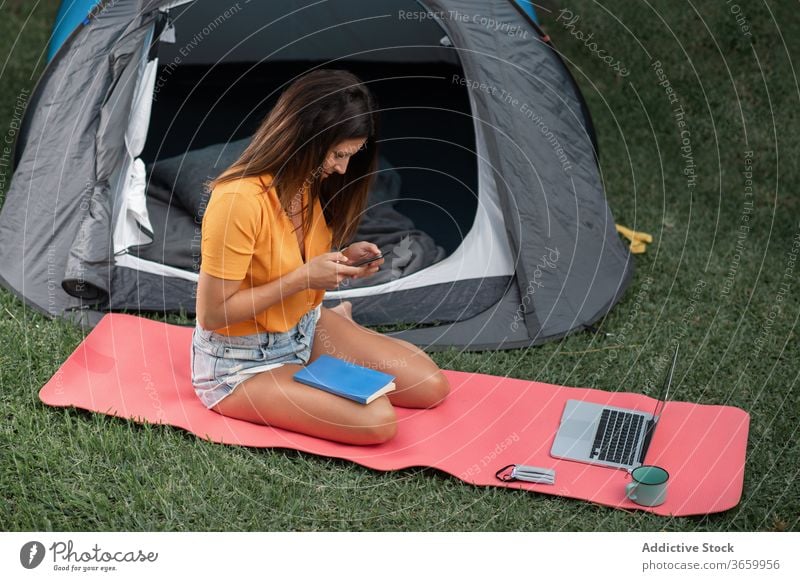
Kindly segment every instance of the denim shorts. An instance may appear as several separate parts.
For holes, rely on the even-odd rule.
[[[196,393],[206,408],[210,409],[234,390],[236,386],[253,375],[244,372],[250,368],[265,366],[278,367],[286,363],[307,364],[310,358],[314,332],[321,313],[321,304],[303,315],[297,324],[286,332],[264,332],[252,335],[236,336],[228,336],[204,329],[196,324],[192,335],[191,362],[191,379]]]

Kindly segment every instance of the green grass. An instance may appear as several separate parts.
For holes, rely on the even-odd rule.
[[[678,368],[676,399],[741,407],[751,414],[744,491],[740,504],[726,513],[694,518],[666,518],[617,510],[573,500],[506,489],[476,487],[429,468],[380,473],[348,462],[287,450],[213,445],[177,428],[147,425],[78,410],[44,406],[36,393],[81,341],[81,332],[64,322],[46,320],[0,289],[0,452],[0,522],[4,530],[616,530],[726,531],[731,530],[797,530],[800,512],[798,427],[799,413],[797,320],[800,313],[800,264],[785,278],[791,239],[800,233],[798,205],[798,83],[795,74],[800,28],[793,5],[771,2],[772,15],[761,5],[739,3],[753,28],[752,40],[742,35],[724,2],[689,4],[658,1],[654,12],[646,3],[618,2],[606,5],[577,0],[569,8],[582,17],[576,28],[595,35],[598,45],[630,68],[630,76],[621,79],[543,10],[540,15],[556,46],[567,58],[594,116],[608,198],[617,222],[654,234],[655,242],[636,261],[636,280],[622,301],[601,324],[611,337],[582,333],[532,349],[489,353],[436,352],[432,356],[443,367],[568,385],[639,391],[664,372],[660,358],[679,337],[684,348]],[[58,3],[5,2],[0,9],[0,41],[8,58],[2,71],[0,121],[10,120],[15,97],[23,86],[32,89]],[[649,64],[659,58],[686,112],[698,178],[693,192],[688,190],[673,111]],[[754,150],[754,212],[730,293],[721,292],[736,251],[736,229],[743,211],[743,150]],[[172,316],[167,321],[187,323],[186,317]]]

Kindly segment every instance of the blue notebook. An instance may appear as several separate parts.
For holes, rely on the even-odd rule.
[[[378,397],[395,389],[394,376],[330,356],[323,354],[292,376],[297,381],[352,400],[366,405]]]

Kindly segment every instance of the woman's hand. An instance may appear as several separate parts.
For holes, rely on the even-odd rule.
[[[375,244],[364,241],[360,241],[349,245],[342,253],[349,258],[349,262],[354,263],[366,258],[380,254],[380,250]],[[384,263],[384,259],[381,258],[375,261],[358,268],[360,272],[351,278],[357,278],[369,276],[373,274],[379,270],[379,266]]]
[[[349,261],[347,256],[341,252],[332,252],[317,256],[296,270],[305,288],[332,290],[338,287],[342,280],[362,273],[364,267],[357,268],[346,265]]]

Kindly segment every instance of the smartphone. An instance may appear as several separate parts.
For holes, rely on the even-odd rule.
[[[382,251],[380,254],[370,257],[361,260],[354,263],[345,263],[347,266],[358,267],[368,264],[377,260],[384,257]]]

